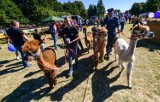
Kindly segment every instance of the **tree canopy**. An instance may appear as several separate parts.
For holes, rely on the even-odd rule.
[[[75,0],[74,2],[70,2],[70,1],[63,4],[62,4],[56,0],[0,0],[0,8],[1,6],[0,13],[0,25],[5,25],[10,23],[10,21],[14,19],[20,21],[20,23],[26,23],[30,22],[31,23],[35,23],[39,22],[43,19],[49,16],[54,16],[73,15],[79,15],[83,18],[89,18],[92,16],[97,16],[100,18],[104,16],[105,12],[105,8],[103,2],[103,0],[98,0],[97,5],[90,4],[88,9],[85,9],[83,2],[79,0]],[[160,10],[160,0],[148,0],[145,2],[137,3],[135,2],[132,6],[130,10],[129,10],[131,14],[135,15],[139,15],[141,13],[150,12],[154,12]],[[118,13],[120,10],[117,9]]]
[[[95,15],[99,17],[99,18],[104,17],[105,12],[105,8],[103,4],[102,0],[99,0],[97,4],[97,5],[90,4],[88,10],[88,18],[92,17],[90,16],[95,16]]]
[[[13,20],[14,19],[19,21],[23,23],[27,23],[28,21],[23,15],[20,9],[10,0],[0,0],[0,9],[1,7],[0,12],[1,12],[0,15],[0,25],[3,26],[10,23],[12,19]]]
[[[130,11],[130,13],[137,16],[142,13],[153,12],[159,11],[160,9],[160,0],[148,0],[145,2],[138,3],[136,2],[134,3],[129,11]]]

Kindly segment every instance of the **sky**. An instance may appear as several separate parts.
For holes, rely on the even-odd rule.
[[[135,1],[136,2],[145,2],[148,0],[103,0],[103,3],[105,7],[106,11],[107,11],[108,8],[120,9],[123,13],[125,10],[129,10]],[[97,5],[98,0],[79,0],[82,1],[86,9],[88,9],[89,5],[92,4]],[[76,1],[74,0],[56,0],[62,3],[70,1],[71,2]]]

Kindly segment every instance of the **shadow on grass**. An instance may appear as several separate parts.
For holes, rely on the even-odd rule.
[[[16,60],[14,59],[12,60],[6,60],[0,61],[0,64],[6,64],[10,62]]]
[[[56,61],[57,68],[58,67],[60,67],[66,63],[65,58],[65,56],[61,57]]]
[[[115,77],[111,78],[109,78],[109,76],[117,67],[118,69],[118,66],[112,67],[109,69],[108,69],[111,64],[115,62],[116,61],[111,61],[113,62],[109,62],[106,66],[99,70],[95,72],[92,78],[92,90],[93,98],[92,102],[103,102],[103,101],[111,96],[112,96],[113,93],[119,90],[125,89],[129,88],[127,86],[119,85],[114,86],[110,87],[110,84],[114,82],[120,77],[120,73],[118,73]]]
[[[34,72],[30,72],[23,77],[26,78],[30,77],[35,74],[41,72],[41,70],[38,70]]]
[[[7,65],[6,67],[14,66],[19,65],[20,66],[21,65],[22,67],[22,61],[17,62],[12,64]]]
[[[137,47],[143,47],[148,48],[148,50],[152,52],[159,49],[160,51],[160,44],[153,43],[147,40],[139,40],[137,44]]]
[[[51,95],[51,101],[60,101],[62,100],[64,95],[74,89],[79,85],[85,80],[89,77],[90,74],[94,72],[93,67],[93,66],[89,64],[92,64],[92,60],[88,59],[89,58],[85,58],[80,60],[79,59],[79,63],[80,65],[78,69],[74,69],[73,78],[67,85],[63,86],[58,89],[52,94]],[[65,72],[60,73],[57,77],[65,76],[67,73],[67,71],[63,71]]]
[[[11,64],[6,66],[5,69],[0,71],[0,77],[2,75],[11,73],[19,71],[25,68],[23,66],[21,63],[22,62],[17,62],[13,64]]]
[[[50,92],[50,88],[49,87],[41,89],[41,87],[42,87],[47,83],[47,79],[43,76],[40,77],[35,79],[31,79],[24,82],[16,89],[10,94],[2,99],[1,101],[4,102],[30,102],[32,100],[37,100],[37,101],[48,94]]]
[[[66,49],[66,47],[62,44],[58,44],[56,45],[60,48],[58,49]],[[54,45],[50,45],[52,46],[47,46],[53,48],[54,48]]]

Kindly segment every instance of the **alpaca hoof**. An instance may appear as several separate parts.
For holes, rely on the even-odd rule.
[[[122,72],[120,70],[119,74],[120,76]]]
[[[123,72],[124,68],[123,69],[122,67],[120,72]]]
[[[128,89],[132,89],[132,87],[130,86],[128,86]]]
[[[93,69],[96,71],[99,69],[95,68]]]
[[[55,87],[55,85],[50,85],[50,87],[51,89]]]
[[[101,63],[105,60],[99,60],[99,63]]]

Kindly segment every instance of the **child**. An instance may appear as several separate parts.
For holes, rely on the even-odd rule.
[[[35,32],[33,36],[34,39],[39,41],[40,43],[40,48],[42,52],[45,48],[44,43],[46,39],[46,34],[44,38],[41,38],[43,37],[39,34],[38,29],[33,30],[35,31]]]

